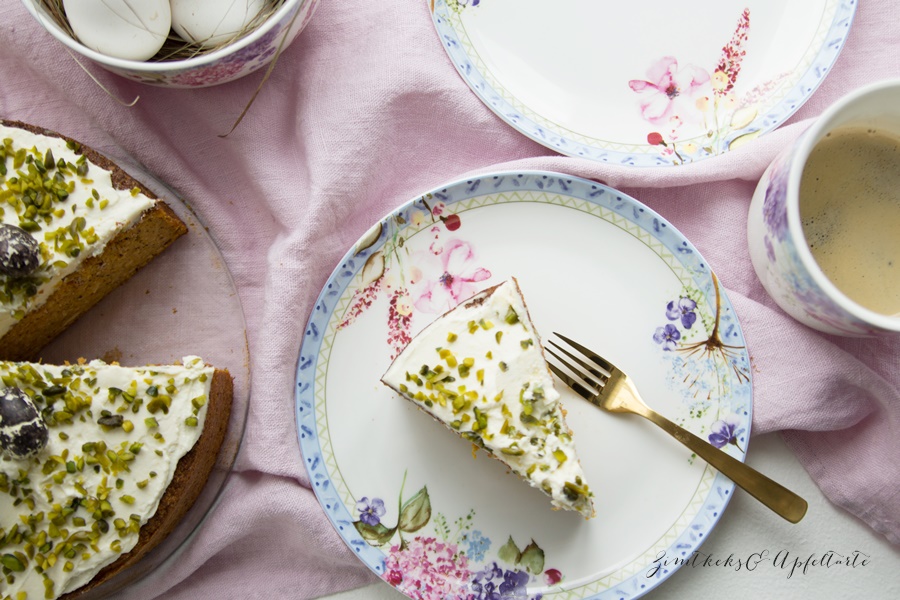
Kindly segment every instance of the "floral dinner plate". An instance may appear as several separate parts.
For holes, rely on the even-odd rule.
[[[857,0],[745,0],[738,2],[707,0],[687,4],[660,0],[633,2],[606,2],[583,0],[429,0],[438,37],[458,72],[483,102],[516,130],[562,154],[633,166],[680,165],[727,152],[779,126],[807,100],[831,68],[846,40],[856,9]]]
[[[410,597],[420,599],[520,597],[539,598],[636,598],[665,580],[707,537],[728,503],[734,485],[655,427],[639,418],[604,413],[558,384],[588,482],[594,491],[597,516],[587,521],[575,513],[552,510],[548,499],[380,383],[380,377],[412,336],[443,312],[485,287],[516,276],[539,333],[564,332],[608,357],[634,378],[648,403],[673,420],[743,460],[749,436],[752,402],[749,360],[739,322],[719,282],[695,248],[676,229],[638,201],[599,183],[550,172],[503,172],[449,184],[409,201],[374,225],[345,256],[324,287],[311,314],[299,353],[296,376],[296,416],[303,459],[322,508],[347,544],[379,577]]]

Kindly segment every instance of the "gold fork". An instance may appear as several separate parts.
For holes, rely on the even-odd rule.
[[[807,512],[807,502],[801,497],[651,409],[643,402],[633,381],[623,372],[608,361],[580,344],[558,333],[553,333],[570,347],[572,351],[549,339],[545,350],[580,379],[572,376],[552,363],[548,363],[552,371],[575,392],[598,407],[611,412],[637,414],[656,424],[754,497],[789,522],[798,523]]]

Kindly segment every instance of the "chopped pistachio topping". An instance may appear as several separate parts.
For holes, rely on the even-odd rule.
[[[105,565],[135,545],[142,523],[152,516],[156,503],[170,481],[177,459],[191,448],[199,435],[199,424],[205,413],[207,385],[199,382],[200,375],[210,371],[188,356],[185,367],[169,368],[188,375],[183,394],[171,397],[170,414],[150,415],[147,377],[157,389],[163,388],[169,375],[143,369],[130,370],[97,361],[59,367],[39,364],[0,362],[0,380],[3,386],[16,386],[30,396],[51,432],[47,447],[35,458],[18,461],[0,459],[0,581],[4,581],[0,599],[57,597],[88,580]],[[162,430],[172,437],[172,444],[149,453],[141,450]],[[135,423],[144,422],[145,427],[137,426],[119,411],[124,408],[130,416],[134,407]],[[195,420],[193,429],[181,426],[183,420]],[[122,373],[135,373],[135,378],[122,380]]]
[[[34,134],[22,129],[0,125],[0,222],[16,226],[31,234],[39,246],[39,265],[30,274],[22,276],[0,275],[0,337],[31,311],[40,306],[64,277],[75,270],[84,258],[97,254],[122,226],[135,222],[145,210],[153,205],[153,200],[142,194],[136,196],[114,189],[109,171],[91,164],[81,153],[81,147],[52,137]]]
[[[503,303],[502,299],[494,303],[471,301],[459,305],[473,308],[457,317],[449,312],[446,328],[430,337],[428,328],[410,344],[395,364],[417,364],[416,369],[402,370],[391,368],[384,378],[385,382],[394,381],[394,387],[474,445],[488,450],[510,466],[511,470],[552,496],[554,504],[577,510],[586,516],[591,515],[590,492],[581,480],[581,467],[575,455],[571,437],[566,429],[555,389],[531,324],[521,320],[528,312],[519,302]],[[503,343],[506,334],[514,335],[512,343]],[[404,355],[410,351],[409,363],[403,363]]]

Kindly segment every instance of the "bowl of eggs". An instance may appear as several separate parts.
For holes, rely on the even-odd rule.
[[[238,79],[268,64],[289,45],[306,26],[319,0],[22,0],[27,9],[46,30],[71,51],[119,75],[142,83],[175,88],[196,88],[217,85]]]

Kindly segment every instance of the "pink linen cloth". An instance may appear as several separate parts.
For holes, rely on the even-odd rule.
[[[245,443],[219,507],[160,585],[130,594],[132,598],[309,598],[370,583],[375,578],[335,534],[310,488],[297,443],[293,408],[295,363],[306,320],[320,290],[338,261],[368,227],[396,206],[440,184],[464,175],[500,169],[550,169],[604,181],[649,205],[691,239],[717,273],[737,310],[751,351],[755,391],[753,434],[780,431],[827,497],[900,545],[900,339],[858,340],[825,336],[798,324],[776,308],[759,283],[749,262],[745,229],[749,201],[758,178],[777,152],[798,136],[822,110],[846,92],[876,80],[900,76],[900,7],[892,0],[862,1],[846,46],[826,81],[786,125],[731,153],[682,168],[634,169],[560,156],[517,133],[481,103],[454,70],[436,35],[425,0],[322,2],[307,29],[285,53],[237,131],[222,139],[261,81],[261,72],[225,86],[199,90],[171,90],[139,85],[89,65],[90,70],[116,97],[139,101],[131,108],[111,100],[17,2],[0,3],[0,117],[34,123],[66,134],[113,155],[131,155],[185,197],[206,222],[234,276],[246,314],[252,365],[252,397]]]

